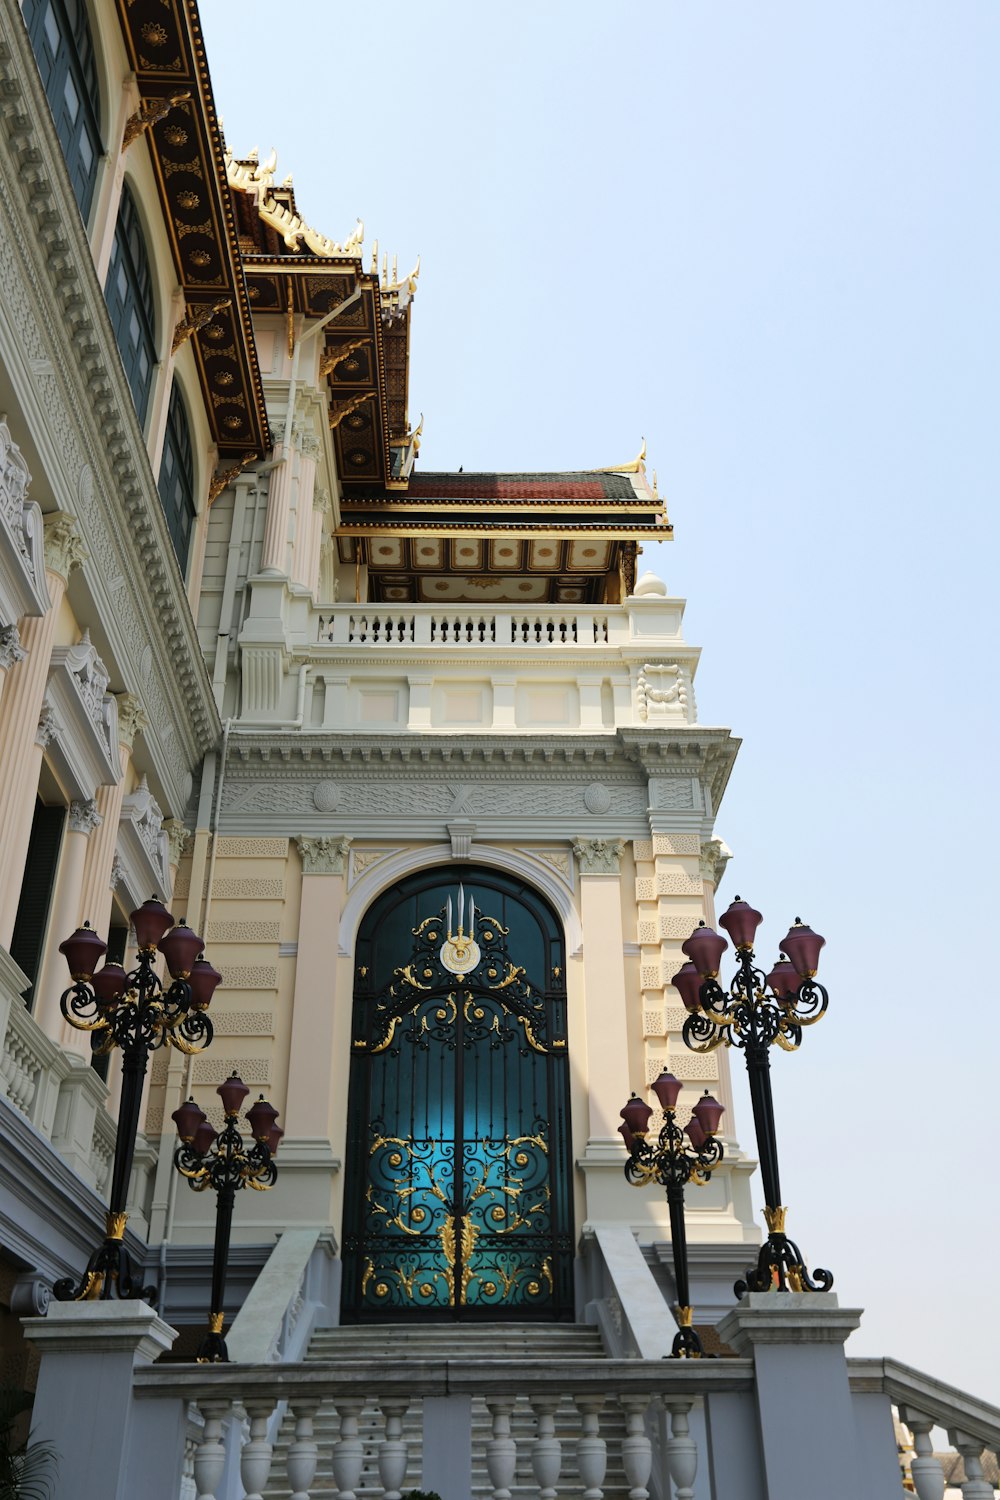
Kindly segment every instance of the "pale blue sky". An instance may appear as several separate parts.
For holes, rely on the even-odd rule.
[[[996,1022],[989,921],[996,909],[996,670],[987,609],[995,603],[1000,226],[998,190],[1000,9],[995,0],[844,0],[838,5],[754,0],[405,6],[201,1],[217,103],[235,150],[276,148],[308,222],[340,239],[359,216],[404,270],[424,257],[414,321],[410,416],[426,413],[422,468],[587,468],[632,459],[644,434],[677,535],[642,558],[688,601],[687,637],[705,649],[697,684],[701,721],[728,724],[745,739],[717,826],[737,854],[719,892],[722,906],[738,892],[766,911],[765,959],[798,912],[826,935],[831,1011],[795,1056],[776,1055],[773,1076],[788,1225],[810,1260],[834,1270],[842,1303],[867,1309],[850,1352],[893,1355],[999,1403]],[[752,1151],[752,1125],[741,1084],[739,1136]]]

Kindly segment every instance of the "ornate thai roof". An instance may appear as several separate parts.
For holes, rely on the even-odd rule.
[[[414,472],[405,493],[370,488],[345,495],[337,527],[341,560],[367,563],[370,597],[383,602],[580,603],[607,601],[610,580],[627,591],[632,587],[639,540],[668,540],[673,535],[660,497],[647,481],[641,455],[633,464],[605,470],[545,473]]]
[[[174,345],[191,338],[211,430],[222,459],[264,456],[271,443],[230,195],[226,183],[222,143],[195,0],[118,0],[118,14],[142,103],[126,129],[125,147],[134,149],[140,135],[146,136],[186,313],[174,332]]]
[[[401,278],[385,256],[379,273],[377,244],[367,273],[362,262],[364,227],[361,220],[341,243],[310,227],[299,211],[290,176],[275,184],[276,153],[261,164],[256,151],[241,159],[227,152],[226,165],[249,296],[255,313],[277,315],[285,319],[291,350],[299,323],[322,319],[341,304],[344,309],[324,328],[320,370],[329,387],[329,418],[341,481],[346,491],[370,484],[404,489],[417,447],[407,419],[410,308],[420,265]]]

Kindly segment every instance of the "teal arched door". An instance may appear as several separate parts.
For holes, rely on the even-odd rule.
[[[573,1244],[564,940],[558,921],[536,891],[496,871],[460,866],[434,869],[410,878],[382,896],[365,915],[357,944],[348,1119],[344,1238],[344,1319],[571,1317]]]

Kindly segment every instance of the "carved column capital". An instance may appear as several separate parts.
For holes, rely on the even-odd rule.
[[[577,838],[573,844],[573,851],[579,863],[581,875],[618,875],[620,866],[620,861],[625,849],[624,841],[617,839]]]
[[[17,626],[12,624],[0,629],[0,668],[8,670],[19,662],[27,657],[27,651],[22,647]]]
[[[347,837],[313,837],[301,836],[294,839],[302,859],[304,875],[343,875],[345,871],[345,863],[351,840]]]
[[[73,569],[88,559],[89,553],[80,536],[75,518],[67,512],[56,512],[44,517],[45,537],[45,559],[46,567],[67,581]]]
[[[96,799],[91,799],[71,801],[69,812],[69,830],[89,836],[104,821],[97,809]]]
[[[149,724],[149,719],[141,699],[129,692],[116,695],[118,711],[118,738],[121,745],[131,749],[136,735],[145,731]]]
[[[167,835],[168,843],[168,860],[170,865],[177,867],[193,837],[192,833],[178,819],[168,819],[163,822],[162,831]]]
[[[720,838],[712,838],[700,844],[700,871],[702,879],[710,882],[716,889],[720,883],[728,862],[732,856],[732,852]]]

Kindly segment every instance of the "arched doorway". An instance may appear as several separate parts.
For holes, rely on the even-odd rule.
[[[558,920],[537,892],[517,879],[484,867],[437,867],[410,877],[382,895],[366,913],[357,940],[348,1118],[344,1237],[343,1320],[573,1316],[573,1241],[564,940]]]

